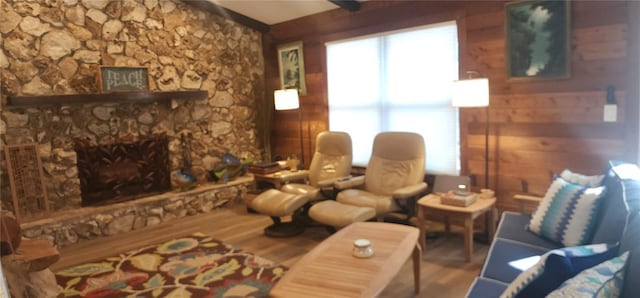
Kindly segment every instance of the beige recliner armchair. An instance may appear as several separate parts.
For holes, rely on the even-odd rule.
[[[419,134],[404,132],[382,132],[375,137],[371,157],[364,175],[344,181],[339,181],[333,184],[338,189],[345,189],[338,193],[336,202],[331,201],[321,202],[311,207],[309,214],[316,221],[338,228],[349,224],[355,221],[367,220],[376,217],[381,221],[388,213],[400,211],[408,216],[413,215],[416,199],[427,189],[427,184],[423,182],[425,170],[425,147],[423,138]]]
[[[282,176],[283,187],[279,190],[272,189],[264,192],[251,201],[250,207],[256,211],[270,216],[275,223],[265,229],[265,235],[275,237],[286,237],[296,235],[304,231],[304,223],[294,221],[288,222],[281,222],[281,217],[293,215],[297,210],[301,210],[311,201],[321,199],[326,196],[330,196],[329,192],[333,192],[333,183],[340,179],[348,179],[350,174],[352,161],[352,145],[351,138],[347,133],[341,132],[325,131],[317,135],[316,142],[316,148],[308,171],[295,172],[296,181],[305,176],[307,183],[288,183],[287,175]]]
[[[336,180],[340,179],[349,178],[352,165],[352,142],[350,137],[347,133],[339,132],[325,131],[317,135],[316,142],[316,147],[307,175],[307,184],[295,183],[289,183],[284,185],[280,190],[287,193],[303,195],[311,201],[324,198],[331,196],[328,192],[333,191],[333,185]]]

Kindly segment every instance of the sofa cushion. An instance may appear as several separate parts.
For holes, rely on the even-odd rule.
[[[467,292],[466,297],[497,297],[504,291],[507,286],[507,284],[499,281],[487,278],[481,277],[477,277],[474,281],[471,286]]]
[[[539,261],[530,268],[523,272],[512,282],[501,296],[502,298],[519,297],[544,297],[558,287],[566,280],[574,276],[583,270],[589,268],[617,256],[618,246],[609,246],[605,244],[592,245],[562,248],[550,251],[541,256]]]
[[[577,173],[575,173],[568,169],[566,169],[561,172],[560,177],[571,183],[591,187],[596,187],[601,186],[605,175],[597,175],[589,176]]]
[[[626,225],[630,209],[626,206],[632,201],[640,197],[640,170],[636,165],[611,161],[609,165],[605,179],[603,183],[607,190],[602,202],[598,218],[598,223],[592,239],[590,243],[612,243],[620,241],[623,232]]]
[[[621,242],[621,251],[629,251],[630,253],[626,268],[623,297],[640,297],[640,221],[640,212],[637,211],[632,214],[628,225]]]
[[[510,284],[523,270],[513,265],[513,262],[536,256],[540,256],[547,252],[547,248],[535,246],[507,239],[495,238],[492,244],[488,255],[480,275],[483,277],[489,278]]]
[[[500,238],[508,239],[551,250],[552,249],[560,248],[561,245],[541,237],[533,233],[526,228],[532,217],[528,214],[524,214],[505,211],[502,215],[500,222],[496,231],[495,237]]]
[[[619,297],[622,291],[624,276],[624,270],[628,255],[627,251],[620,256],[604,262],[581,272],[576,276],[563,283],[559,288],[552,292],[547,297],[553,298],[574,297]]]
[[[605,201],[603,201],[603,212],[598,229],[594,235],[593,241],[602,241],[602,240],[613,241],[620,238],[620,251],[629,251],[630,253],[628,258],[624,284],[623,297],[640,297],[640,244],[640,169],[637,165],[633,164],[612,161],[606,178],[604,183],[608,188]]]
[[[603,186],[593,188],[589,188],[570,183],[560,177],[556,177],[551,184],[543,199],[534,213],[529,224],[529,230],[547,239],[561,243],[566,246],[576,246],[588,243],[591,239],[596,222],[598,209],[605,190]]]

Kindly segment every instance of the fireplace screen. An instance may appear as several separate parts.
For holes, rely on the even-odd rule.
[[[170,179],[168,140],[165,135],[155,135],[130,143],[116,143],[101,145],[93,145],[87,140],[76,140],[75,147],[83,206],[112,203],[133,199],[145,195],[169,191],[171,186]]]

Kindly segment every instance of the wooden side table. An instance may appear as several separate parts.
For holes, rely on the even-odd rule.
[[[465,255],[467,262],[471,261],[473,250],[473,242],[474,220],[480,216],[488,212],[489,220],[489,241],[491,241],[495,232],[495,218],[493,210],[495,206],[496,198],[477,198],[474,203],[466,207],[462,207],[444,204],[441,203],[439,195],[429,194],[418,200],[417,205],[418,210],[417,215],[423,251],[426,247],[426,239],[425,235],[426,229],[426,220],[429,216],[440,217],[444,217],[447,224],[451,218],[461,218],[464,222],[464,233]]]
[[[291,181],[303,181],[307,179],[309,172],[306,170],[292,171],[285,170],[267,174],[253,174],[256,185],[260,182],[266,182],[272,184],[276,189],[280,189],[282,186],[284,184]]]

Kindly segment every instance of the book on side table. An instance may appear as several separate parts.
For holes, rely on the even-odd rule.
[[[272,163],[252,164],[248,166],[248,170],[252,173],[257,174],[268,174],[276,172],[280,170],[280,168],[277,162],[270,162]]]
[[[474,193],[457,191],[449,191],[448,193],[441,195],[441,203],[444,204],[457,206],[462,207],[466,207],[472,204],[476,201],[476,196]]]

